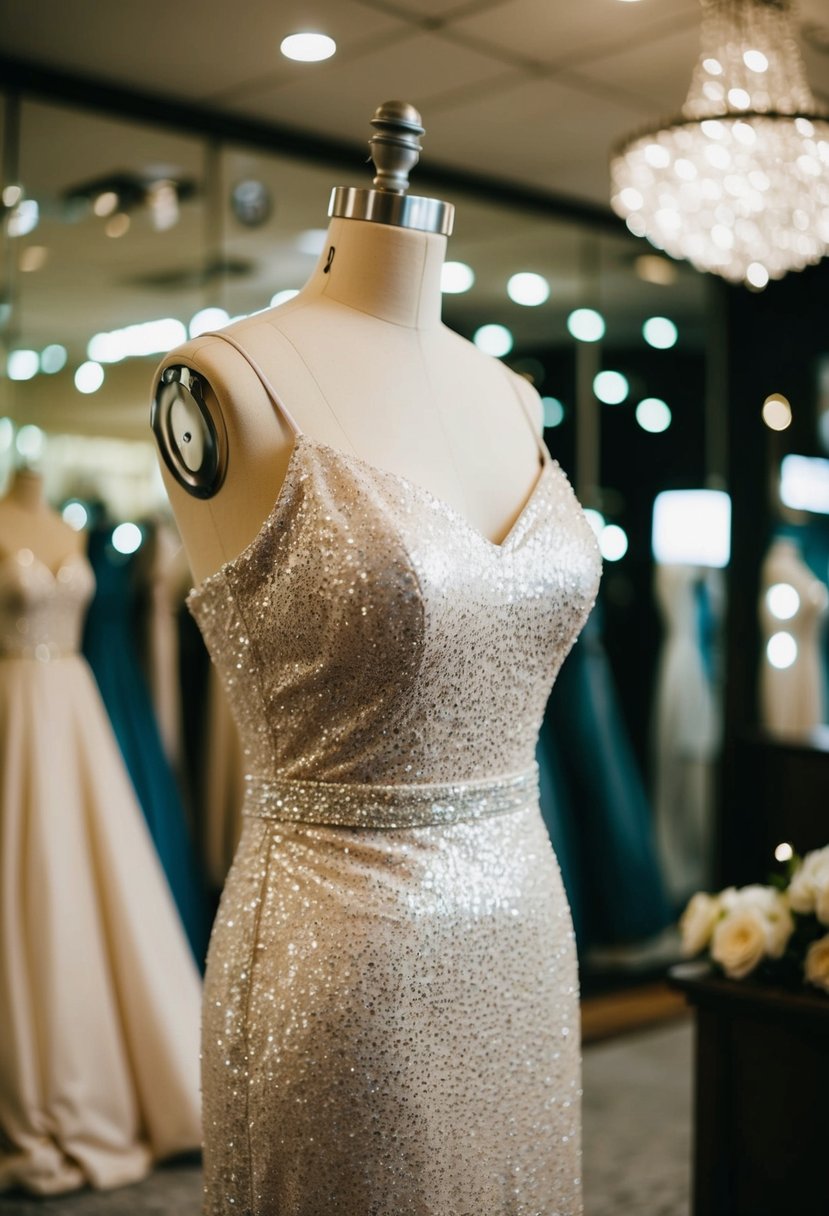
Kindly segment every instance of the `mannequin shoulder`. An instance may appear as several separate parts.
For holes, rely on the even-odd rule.
[[[210,391],[219,403],[226,398],[232,399],[247,382],[256,380],[255,374],[236,349],[228,342],[212,335],[204,335],[184,343],[170,351],[156,368],[153,384],[154,393],[164,383],[170,383],[174,377],[170,373],[180,368],[185,368],[199,378],[205,391]]]
[[[543,433],[544,427],[544,407],[540,395],[528,378],[507,368],[509,375],[513,381],[517,393],[539,433]]]
[[[543,405],[539,395],[531,383],[526,377],[514,372],[503,362],[480,350],[471,342],[447,327],[442,326],[446,353],[479,376],[503,383],[505,378],[511,385],[539,432],[543,432]]]
[[[226,478],[230,451],[245,450],[244,434],[252,429],[265,430],[272,424],[273,412],[267,389],[254,365],[232,342],[209,333],[181,345],[168,353],[157,368],[152,386],[151,425],[167,476],[168,494],[173,487],[169,478],[188,494],[197,498],[213,498]]]

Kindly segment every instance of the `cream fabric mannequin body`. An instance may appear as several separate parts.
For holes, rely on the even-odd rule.
[[[44,497],[42,476],[34,470],[23,468],[15,472],[6,495],[0,501],[0,556],[11,556],[28,551],[54,573],[69,559],[83,550],[83,538],[65,523],[49,506]]]
[[[578,987],[574,934],[561,878],[540,813],[535,747],[551,685],[595,601],[601,562],[594,534],[563,471],[545,451],[526,382],[440,325],[441,237],[360,220],[336,220],[317,273],[296,300],[172,352],[206,378],[227,426],[228,477],[212,500],[170,487],[198,585],[188,598],[239,725],[246,767],[242,831],[214,924],[206,969],[203,1035],[205,1214],[407,1216],[425,1212],[581,1214]],[[198,448],[198,430],[185,443],[185,397],[164,393],[154,419],[158,436],[180,453]]]
[[[245,319],[228,329],[256,361],[306,434],[418,484],[460,512],[472,526],[496,543],[507,534],[539,477],[539,450],[515,395],[521,393],[527,412],[541,429],[541,403],[530,385],[442,325],[440,277],[446,246],[446,237],[359,220],[333,219],[319,264],[305,288],[289,303]],[[186,363],[209,381],[211,408],[219,408],[227,429],[229,456],[227,476],[217,495],[206,502],[192,497],[163,469],[164,477],[195,579],[201,580],[241,552],[255,536],[279,492],[294,441],[289,426],[279,417],[256,374],[228,342],[206,334],[171,352],[161,366]],[[325,270],[333,246],[333,262]]]

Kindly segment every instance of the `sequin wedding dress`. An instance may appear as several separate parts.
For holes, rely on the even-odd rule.
[[[0,556],[0,1190],[16,1186],[46,1196],[85,1185],[117,1187],[144,1177],[155,1158],[198,1147],[200,1140],[198,1077],[200,981],[170,893],[89,668],[78,652],[82,616],[95,582],[85,556],[72,556],[55,573],[26,548]]]
[[[208,958],[203,1037],[206,1209],[210,1216],[572,1216],[581,1212],[579,1011],[572,925],[558,870],[540,815],[534,748],[550,686],[595,600],[600,565],[595,539],[565,476],[543,447],[539,478],[512,528],[500,545],[484,537],[454,509],[418,485],[301,433],[254,362],[246,355],[296,436],[287,476],[269,516],[246,549],[191,591],[190,604],[226,686],[242,736],[248,769],[243,833],[223,896]]]

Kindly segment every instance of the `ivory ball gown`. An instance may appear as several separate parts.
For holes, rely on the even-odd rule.
[[[90,670],[78,650],[83,613],[95,583],[86,557],[72,556],[54,573],[28,549],[0,556],[0,1189],[16,1186],[47,1196],[83,1186],[114,1187],[143,1178],[155,1160],[200,1144],[198,1074],[200,979],[171,895]]]

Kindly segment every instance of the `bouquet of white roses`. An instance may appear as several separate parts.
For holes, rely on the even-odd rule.
[[[712,961],[730,978],[742,979],[755,973],[780,982],[806,982],[829,993],[829,887],[829,846],[790,861],[787,876],[774,879],[774,885],[751,885],[739,889],[730,887],[715,895],[699,892],[691,898],[680,920],[683,953],[690,957],[707,950]]]

